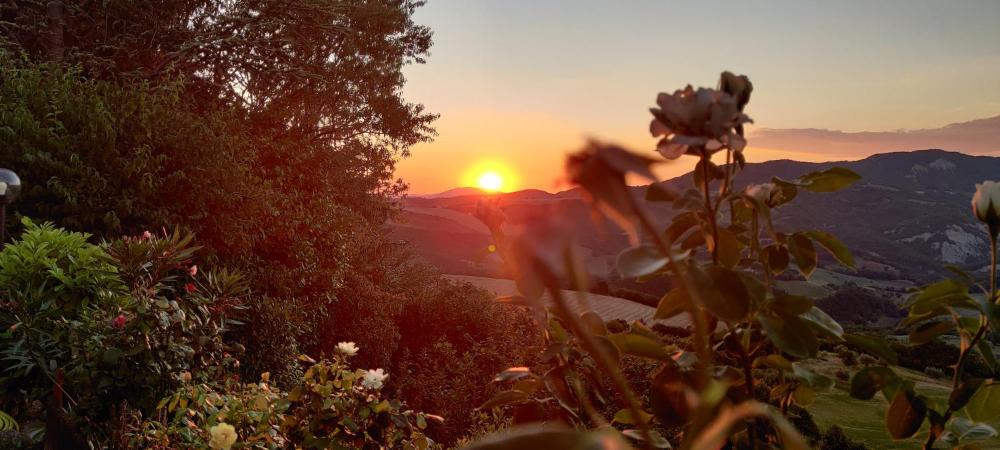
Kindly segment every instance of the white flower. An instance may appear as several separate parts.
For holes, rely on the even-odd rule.
[[[741,132],[743,124],[753,121],[741,111],[748,101],[752,86],[746,77],[724,73],[720,82],[721,90],[702,88],[696,90],[689,85],[671,94],[660,93],[657,98],[658,107],[650,110],[655,117],[650,124],[650,132],[653,137],[663,137],[657,145],[657,151],[668,159],[675,159],[686,153],[698,154],[702,152],[713,153],[726,146],[737,152],[741,152],[746,144]]]
[[[775,188],[774,183],[766,183],[762,184],[757,184],[749,186],[745,189],[745,194],[764,204],[768,204]]]
[[[359,349],[354,342],[339,342],[336,347],[337,351],[347,356],[353,356],[357,354]]]
[[[229,450],[236,441],[237,439],[237,434],[234,427],[232,425],[224,423],[220,423],[210,428],[210,432],[211,438],[208,444],[211,449]]]
[[[986,181],[976,185],[976,191],[972,199],[972,203],[973,211],[978,220],[988,224],[994,228],[1000,224],[1000,182],[992,181]]]
[[[379,368],[380,369],[369,370],[364,373],[362,384],[365,388],[374,389],[380,389],[383,385],[384,381],[388,378],[388,374],[385,373],[383,369]]]
[[[7,184],[4,182],[0,181],[0,196],[4,195],[6,194]]]

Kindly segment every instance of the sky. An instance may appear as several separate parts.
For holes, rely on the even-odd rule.
[[[747,112],[755,121],[746,155],[750,162],[784,158],[811,161],[858,159],[870,154],[923,144],[972,153],[1000,152],[1000,119],[975,122],[968,126],[984,132],[971,139],[962,127],[945,126],[1000,116],[1000,0],[810,1],[681,1],[430,0],[413,18],[434,31],[434,44],[426,64],[407,66],[404,97],[441,116],[434,124],[438,134],[433,142],[414,146],[412,156],[400,162],[397,173],[416,195],[474,184],[483,172],[496,171],[504,177],[503,191],[536,188],[554,191],[567,188],[562,179],[563,158],[591,137],[618,143],[637,152],[652,152],[656,141],[648,134],[649,114],[657,93],[692,85],[713,87],[723,69],[749,76],[755,87]],[[688,171],[693,163],[685,160],[662,166],[659,176],[669,177]],[[953,143],[947,136],[961,136]]]

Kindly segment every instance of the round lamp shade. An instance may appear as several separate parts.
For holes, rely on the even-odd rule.
[[[0,168],[0,181],[6,184],[5,194],[0,197],[4,203],[12,203],[17,197],[21,190],[21,183],[19,178],[16,173],[8,169],[4,169]]]

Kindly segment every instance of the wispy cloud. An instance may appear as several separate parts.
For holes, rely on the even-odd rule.
[[[937,148],[975,154],[1000,154],[1000,115],[992,117],[948,125],[940,128],[873,132],[850,132],[822,129],[773,129],[763,128],[752,131],[750,141],[752,146],[770,149],[812,153],[845,158],[864,157],[872,154],[885,152]]]

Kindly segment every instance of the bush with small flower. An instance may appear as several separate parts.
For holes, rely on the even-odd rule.
[[[143,421],[132,426],[129,433],[130,445],[137,448],[229,449],[234,448],[273,449],[383,448],[426,449],[439,447],[423,433],[431,421],[440,421],[440,417],[407,410],[399,400],[386,398],[380,390],[388,375],[381,369],[366,370],[349,368],[348,360],[358,352],[358,347],[352,342],[341,342],[333,359],[317,361],[304,355],[298,358],[306,369],[299,383],[286,393],[269,384],[269,374],[264,374],[259,383],[189,384],[160,401],[158,419]]]
[[[225,343],[222,335],[232,326],[230,315],[238,311],[248,288],[240,275],[226,270],[197,272],[192,268],[196,249],[190,236],[177,232],[130,237],[98,245],[89,243],[87,234],[67,232],[50,224],[36,224],[24,219],[25,232],[0,252],[0,356],[6,361],[1,374],[6,401],[22,405],[51,398],[58,372],[63,375],[64,406],[72,423],[93,445],[104,446],[108,438],[104,426],[126,407],[151,412],[159,398],[180,384],[179,373],[194,373],[203,378],[215,377],[238,365],[239,348]],[[200,286],[193,291],[182,288],[186,284]]]

